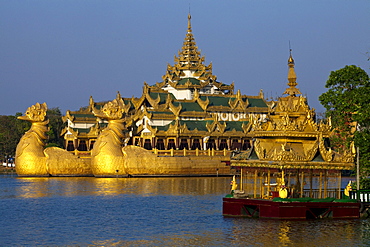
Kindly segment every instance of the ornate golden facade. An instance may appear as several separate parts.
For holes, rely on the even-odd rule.
[[[174,175],[209,174],[230,174],[230,168],[226,165],[229,161],[229,153],[234,149],[245,150],[251,148],[251,136],[249,132],[251,125],[250,119],[252,115],[264,117],[269,111],[269,103],[265,101],[262,91],[258,96],[243,96],[239,89],[234,94],[234,83],[228,85],[218,81],[212,70],[212,64],[206,65],[196,45],[192,32],[190,14],[188,20],[188,27],[182,48],[176,57],[174,65],[167,65],[167,69],[162,81],[151,85],[144,83],[142,97],[123,98],[117,93],[117,100],[120,98],[125,109],[121,119],[124,126],[121,146],[128,150],[131,146],[140,147],[133,150],[144,152],[141,156],[152,157],[144,149],[156,157],[158,161],[153,161],[157,167],[148,169],[130,168],[133,163],[117,168],[111,167],[110,171],[98,172],[95,164],[93,170],[100,175],[114,175],[122,176],[126,173],[131,175],[156,173],[167,174],[172,170]],[[95,102],[91,96],[88,106],[77,111],[67,111],[64,121],[68,124],[62,133],[66,141],[66,150],[81,156],[87,156],[91,153],[94,158],[94,151],[99,133],[111,124],[104,116],[95,114],[108,102]],[[177,158],[176,168],[162,169],[164,162]],[[204,163],[207,168],[202,169],[198,162]],[[141,162],[142,167],[148,167],[145,162]],[[159,161],[162,157],[166,157],[165,161]],[[134,161],[136,166],[138,161]]]
[[[18,166],[19,175],[60,175],[129,176],[160,175],[230,175],[230,152],[237,150],[245,151],[238,164],[248,166],[255,163],[270,165],[272,160],[277,164],[299,164],[305,166],[311,166],[310,162],[317,158],[318,151],[323,161],[314,164],[335,166],[344,169],[351,168],[351,154],[339,155],[326,146],[325,140],[329,137],[331,128],[329,124],[315,122],[315,112],[309,108],[305,97],[301,96],[297,86],[293,57],[289,58],[288,88],[285,93],[289,96],[280,98],[277,102],[265,100],[262,90],[258,96],[245,96],[238,90],[234,93],[234,83],[228,85],[218,81],[212,70],[212,64],[205,65],[192,34],[191,19],[189,14],[187,32],[181,50],[175,58],[175,65],[167,65],[167,70],[161,81],[151,85],[144,83],[142,97],[123,98],[118,92],[115,100],[108,102],[95,102],[91,96],[88,106],[77,111],[67,111],[63,119],[67,125],[61,134],[65,140],[65,151],[56,148],[43,150],[43,141],[46,128],[47,120],[39,120],[23,138],[17,148]],[[32,157],[39,162],[37,166],[26,165],[28,158],[22,159],[22,152],[29,149],[23,144],[31,133],[37,132],[40,136],[31,143],[37,148]],[[45,106],[36,104],[36,108],[42,110]],[[255,155],[257,159],[251,160],[250,155]],[[27,121],[35,121],[26,116]]]
[[[250,133],[254,139],[253,148],[235,157],[232,163],[237,166],[255,167],[307,169],[319,169],[350,170],[354,168],[354,154],[349,150],[342,154],[333,151],[329,145],[329,138],[332,132],[332,127],[330,121],[317,123],[315,119],[315,111],[308,106],[306,98],[302,96],[300,91],[297,87],[296,76],[294,69],[294,61],[291,54],[288,60],[289,71],[288,72],[288,87],[284,93],[288,96],[279,98],[275,105],[271,109],[265,119],[253,118]]]
[[[294,69],[294,61],[291,54],[288,61],[288,87],[283,94],[288,96],[279,98],[271,108],[265,119],[253,118],[250,133],[254,139],[252,148],[246,151],[238,153],[231,158],[231,166],[239,168],[241,176],[241,187],[243,194],[246,193],[248,197],[269,199],[275,197],[288,196],[288,190],[290,197],[309,197],[324,198],[328,197],[341,198],[341,170],[350,170],[354,168],[354,158],[355,154],[350,151],[340,154],[332,150],[329,145],[329,138],[332,133],[330,118],[327,122],[315,122],[315,111],[308,106],[306,98],[302,96],[300,91],[297,87],[296,76]],[[337,180],[337,189],[328,188],[329,176]],[[247,180],[252,183],[254,189],[244,192],[243,184]],[[314,177],[317,183],[314,191],[313,184]],[[307,180],[309,189],[305,189]],[[285,193],[279,193],[282,189]]]

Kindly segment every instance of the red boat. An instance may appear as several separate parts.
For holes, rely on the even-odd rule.
[[[229,195],[223,198],[223,216],[242,217],[250,217],[276,219],[298,220],[315,219],[327,218],[340,219],[356,219],[360,217],[360,208],[361,204],[355,200],[349,199],[336,199],[332,198],[322,199],[300,198],[285,199],[277,198],[271,199],[259,199],[239,198],[235,198]]]
[[[323,190],[320,185],[316,192],[310,184],[310,189],[304,190],[304,182],[298,190],[294,191],[295,186],[285,187],[285,174],[283,170],[272,175],[270,168],[267,173],[267,179],[258,176],[257,169],[250,169],[248,173],[246,169],[241,168],[240,180],[241,190],[235,190],[238,186],[235,176],[231,182],[231,193],[223,198],[223,216],[258,218],[280,219],[293,220],[320,219],[324,218],[343,219],[356,219],[360,217],[361,202],[356,199],[350,199],[351,182],[349,182],[343,194],[339,187],[333,190],[327,189],[327,182]],[[315,173],[313,170],[308,171],[312,177]],[[290,169],[289,174],[295,171]],[[271,181],[273,176],[275,181]],[[299,174],[303,177],[303,173]]]

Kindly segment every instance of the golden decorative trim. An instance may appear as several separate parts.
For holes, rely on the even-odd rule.
[[[245,103],[242,98],[242,96],[240,90],[238,90],[236,95],[236,99],[235,100],[229,99],[229,102],[228,102],[232,110],[240,110],[244,111],[248,106],[249,105],[248,98]]]
[[[201,100],[198,96],[197,98],[197,102],[201,108],[205,111],[207,110],[209,103],[210,102],[208,96],[205,101]]]
[[[178,117],[180,114],[182,107],[182,106],[180,103],[178,107],[177,107],[174,105],[173,104],[171,100],[169,103],[169,109],[173,112],[176,117]]]
[[[68,111],[67,109],[66,114],[65,116],[62,116],[62,121],[65,122],[68,120],[70,120],[72,123],[75,119],[75,117],[71,115],[69,109]]]

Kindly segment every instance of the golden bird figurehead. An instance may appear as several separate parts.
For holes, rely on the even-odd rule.
[[[48,105],[44,102],[43,104],[37,103],[36,104],[29,107],[27,109],[24,116],[19,116],[18,119],[28,121],[32,123],[43,122],[46,120],[47,106]]]
[[[105,104],[101,110],[99,110],[95,108],[93,110],[95,116],[105,119],[110,120],[118,120],[122,118],[125,111],[124,103],[122,99],[122,98],[118,99],[115,99]]]

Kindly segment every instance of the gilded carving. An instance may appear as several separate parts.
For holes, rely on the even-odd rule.
[[[244,124],[243,122],[242,126],[243,132],[246,134],[250,132],[251,129],[253,124],[251,123],[253,122],[248,122],[248,124]]]
[[[343,151],[343,153],[334,152],[334,155],[333,160],[336,162],[340,162],[353,163],[354,161],[354,157],[356,156],[356,152],[354,150],[354,144],[352,141],[350,148]]]
[[[228,103],[232,110],[236,109],[244,111],[247,108],[249,104],[249,103],[247,98],[246,102],[243,101],[242,96],[240,90],[238,90],[236,95],[236,99],[234,100],[230,99]]]
[[[261,145],[261,141],[258,139],[256,139],[253,146],[255,151],[257,155],[260,160],[265,160],[266,156],[266,151]]]
[[[263,127],[263,124],[260,119],[259,116],[253,115],[250,116],[250,121],[252,124],[252,130],[255,131],[261,131],[266,130],[266,125],[265,123]]]
[[[170,125],[166,133],[170,135],[175,135],[186,132],[187,128],[186,125],[180,125],[180,123],[178,119],[176,119],[174,123]]]
[[[219,131],[217,132],[224,133],[227,125],[224,121],[223,124],[220,123],[218,119],[218,115],[216,114],[214,114],[213,117],[213,122],[211,123],[206,122],[206,127],[209,133]]]
[[[158,129],[151,126],[152,125],[146,124],[146,128],[153,134],[151,135],[155,135],[157,133]]]
[[[204,100],[201,100],[198,96],[197,101],[197,102],[201,107],[204,111],[206,111],[208,107],[209,103],[209,99],[207,96],[206,100],[202,101]]]
[[[168,94],[166,99],[165,106],[167,108],[169,108],[171,103],[172,103],[172,99],[170,94]]]
[[[331,124],[331,118],[329,117],[327,122],[320,121],[319,125],[318,127],[321,132],[331,132],[332,127]]]
[[[164,79],[163,81],[159,83],[157,81],[154,88],[157,90],[159,90],[165,86],[166,81]]]
[[[293,147],[286,143],[281,143],[278,145],[274,145],[272,146],[268,143],[263,143],[257,139],[254,144],[255,149],[258,156],[260,160],[283,161],[302,161],[306,162],[312,160],[316,153],[317,152],[318,142],[316,142],[313,144],[306,147],[308,148],[297,148],[297,150]]]
[[[99,124],[94,124],[93,127],[91,127],[89,132],[88,135],[93,136],[98,136],[98,134],[99,134],[101,130]]]
[[[179,116],[182,109],[182,105],[180,103],[177,107],[174,105],[173,104],[170,100],[169,104],[169,108],[177,118]]]
[[[122,98],[116,99],[105,104],[102,110],[94,109],[94,115],[103,119],[108,120],[108,125],[99,135],[91,153],[91,166],[94,176],[123,176],[127,175],[124,165],[124,156],[122,151],[123,139],[124,137],[123,132],[124,126],[122,117],[124,112],[124,104]]]
[[[68,120],[72,121],[73,122],[75,118],[75,117],[71,115],[69,110],[68,109],[65,116],[62,116],[62,121],[65,122]]]
[[[319,140],[315,140],[317,141],[312,145],[312,148],[305,150],[304,149],[305,153],[305,161],[309,161],[313,160],[315,156],[318,151],[318,149],[320,141]]]
[[[68,152],[66,150],[55,147],[51,147],[44,149],[44,141],[47,137],[46,133],[48,130],[48,120],[46,115],[47,109],[46,103],[41,104],[37,103],[36,104],[28,108],[24,116],[17,117],[20,119],[28,121],[32,123],[31,128],[23,136],[17,146],[16,153],[16,171],[19,176],[45,176],[62,174],[68,176],[68,175],[79,176],[91,176],[92,174],[90,167],[90,160],[83,160],[76,156],[72,155]]]
[[[46,103],[41,104],[37,103],[36,104],[28,108],[24,116],[19,116],[18,119],[25,120],[31,122],[31,127],[22,137],[16,148],[16,171],[19,176],[48,176],[49,174],[46,167],[46,157],[44,153],[44,141],[47,137],[46,133],[48,130],[48,121],[46,117],[47,106]]]
[[[140,106],[141,106],[145,99],[145,94],[143,94],[142,97],[138,98],[136,98],[133,96],[131,100],[131,101],[134,105],[135,109],[138,110]]]
[[[92,176],[91,166],[91,161],[90,157],[86,158],[81,158],[71,153],[66,151],[66,150],[55,147],[48,147],[44,152],[46,157],[47,167],[48,173],[53,176]]]
[[[322,133],[320,133],[319,140],[319,150],[321,155],[325,161],[329,162],[333,160],[334,152],[329,146],[329,149],[326,148],[324,142],[322,138]]]
[[[289,96],[279,98],[278,101],[272,104],[269,112],[266,118],[262,118],[257,115],[250,115],[249,121],[251,125],[249,134],[255,138],[253,148],[259,160],[249,159],[249,155],[245,156],[248,152],[238,156],[236,164],[240,164],[241,166],[276,167],[282,162],[286,168],[334,169],[350,169],[353,165],[354,152],[347,150],[340,154],[330,148],[325,146],[324,137],[328,138],[332,130],[331,119],[326,122],[315,123],[315,110],[309,108],[306,98],[297,94],[301,94],[297,86],[293,59],[290,55],[289,62],[288,82],[289,88],[283,93]],[[322,163],[318,160],[313,161],[319,153],[324,160]],[[230,107],[235,107],[235,102],[230,102]]]

